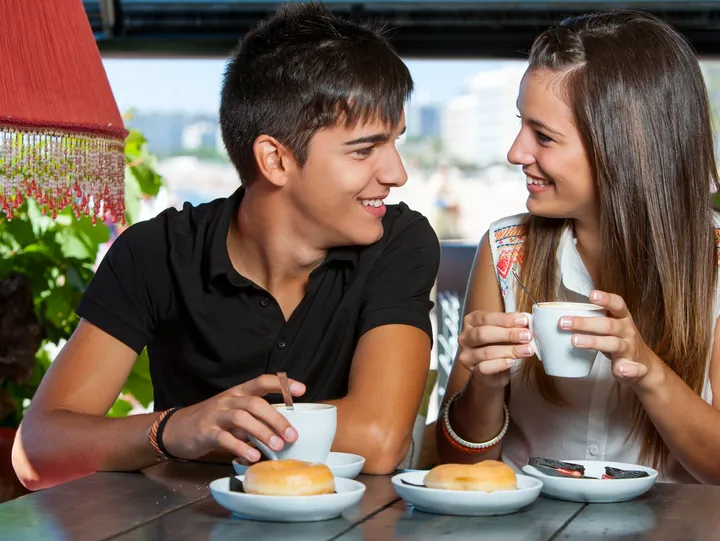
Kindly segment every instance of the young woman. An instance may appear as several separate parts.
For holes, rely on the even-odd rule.
[[[717,237],[718,217],[713,213],[711,191],[718,185],[708,99],[701,71],[691,47],[671,27],[645,13],[614,11],[569,19],[543,33],[534,43],[517,100],[521,128],[507,158],[527,175],[529,214],[507,218],[493,224],[479,246],[466,300],[465,324],[438,425],[438,447],[442,462],[472,462],[499,457],[519,469],[532,457],[611,460],[656,466],[665,481],[720,483],[720,397],[713,400],[713,387],[720,396],[720,343],[718,339]],[[600,351],[587,379],[549,378],[529,345],[531,337],[523,312],[531,311],[531,302],[512,277],[514,269],[537,301],[590,301],[607,308],[608,318],[562,318],[560,327],[572,332],[573,346]]]

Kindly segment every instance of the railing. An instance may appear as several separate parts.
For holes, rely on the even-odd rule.
[[[441,242],[441,249],[442,258],[437,281],[437,295],[436,304],[438,371],[437,398],[439,403],[444,395],[448,379],[457,350],[457,340],[462,327],[462,307],[471,270],[477,246],[477,243]]]

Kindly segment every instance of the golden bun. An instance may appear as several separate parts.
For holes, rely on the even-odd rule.
[[[278,496],[296,496],[329,494],[335,492],[334,476],[328,467],[323,464],[290,459],[260,462],[252,465],[246,470],[243,482],[245,493]]]
[[[513,469],[502,462],[493,460],[488,460],[473,464],[446,464],[435,467],[424,477],[424,485],[429,488],[448,490],[469,491],[483,491],[490,492],[517,489],[517,477]]]

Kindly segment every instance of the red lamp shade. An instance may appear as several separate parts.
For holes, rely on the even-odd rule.
[[[46,212],[53,215],[70,205],[77,215],[92,215],[94,220],[124,221],[124,140],[127,134],[108,81],[96,43],[81,0],[0,0],[0,207],[9,219],[25,197],[34,197]]]

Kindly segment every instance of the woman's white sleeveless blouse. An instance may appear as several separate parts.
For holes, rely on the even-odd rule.
[[[598,353],[589,377],[576,379],[555,378],[557,387],[566,402],[565,406],[556,406],[543,399],[533,381],[528,386],[523,383],[519,372],[520,360],[512,369],[509,408],[512,423],[503,442],[502,459],[518,471],[534,456],[569,460],[574,459],[599,460],[638,463],[641,445],[638,437],[629,438],[630,389],[619,387],[611,373],[611,364],[608,358]],[[520,269],[521,248],[525,231],[522,222],[524,215],[517,215],[494,222],[490,228],[490,243],[495,270],[507,312],[517,312],[516,294],[517,288],[510,269]],[[593,283],[577,251],[571,229],[564,231],[556,256],[561,277],[557,300],[587,302]],[[671,455],[666,473],[659,480],[688,483],[698,482]],[[701,397],[712,404],[712,391],[707,371]],[[716,295],[713,329],[720,304]],[[720,221],[716,215],[716,227],[720,227]]]

